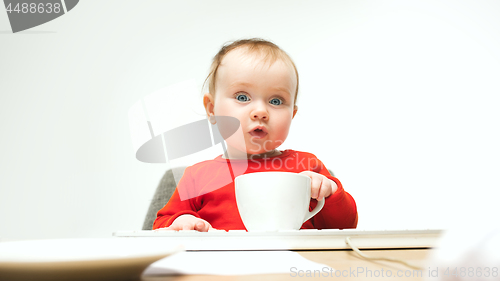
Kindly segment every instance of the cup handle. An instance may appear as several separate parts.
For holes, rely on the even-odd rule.
[[[325,203],[325,198],[322,199],[324,200],[319,201],[315,208],[310,212],[307,213],[305,218],[303,222],[304,222],[308,220],[318,213],[323,207]]]

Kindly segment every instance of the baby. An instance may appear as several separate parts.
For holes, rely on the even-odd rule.
[[[323,209],[315,216],[303,224],[301,228],[332,229],[356,228],[357,224],[357,211],[355,201],[343,188],[339,180],[331,175],[321,162],[313,154],[291,150],[281,151],[277,149],[286,139],[292,121],[298,109],[296,102],[298,91],[298,73],[294,63],[286,53],[273,43],[260,39],[237,40],[223,47],[214,58],[207,80],[210,91],[204,95],[203,102],[208,118],[212,124],[216,124],[219,116],[228,116],[236,118],[240,123],[240,132],[226,138],[227,149],[226,153],[212,160],[202,162],[187,168],[174,193],[169,201],[157,214],[153,229],[164,228],[172,230],[189,230],[206,231],[210,229],[241,230],[245,229],[237,208],[234,189],[234,177],[242,174],[258,172],[281,171],[300,173],[311,178],[311,198],[310,209],[314,208],[317,201],[326,200]],[[232,170],[231,181],[221,181],[223,171],[227,171],[229,164]],[[244,169],[237,170],[244,163]],[[187,197],[182,195],[189,193]]]

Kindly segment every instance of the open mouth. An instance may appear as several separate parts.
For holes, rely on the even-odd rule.
[[[253,130],[249,132],[250,135],[256,138],[261,138],[265,137],[268,133],[267,132],[264,128],[258,127]]]

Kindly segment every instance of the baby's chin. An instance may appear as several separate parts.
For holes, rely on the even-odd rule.
[[[272,154],[276,153],[276,149],[284,142],[280,141],[269,141],[262,144],[258,143],[253,143],[251,142],[243,144],[241,142],[235,143],[231,141],[226,140],[227,146],[228,144],[228,149],[229,153],[235,155],[239,155],[238,159],[245,156],[250,159],[250,156],[257,157],[261,156],[261,155],[265,156],[265,154]]]
[[[229,150],[229,156],[232,158],[243,158],[254,159],[266,157],[270,157],[267,155],[273,155],[277,153],[275,148],[268,150],[261,149],[257,150],[247,149],[234,149],[234,146],[233,149]]]
[[[279,153],[278,152],[277,147],[270,150],[248,150],[247,152],[248,158],[254,158],[269,157],[274,156]]]

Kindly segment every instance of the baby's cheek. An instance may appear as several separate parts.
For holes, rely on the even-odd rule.
[[[228,145],[238,149],[242,151],[245,151],[246,149],[246,144],[244,136],[242,132],[238,131],[234,133],[234,134],[227,138],[225,140]]]

